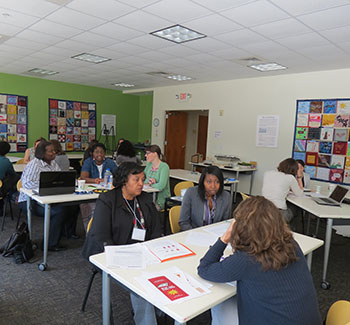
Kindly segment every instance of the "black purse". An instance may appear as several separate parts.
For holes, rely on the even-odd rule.
[[[9,238],[4,244],[4,245],[0,247],[0,254],[5,257],[14,256],[16,264],[21,264],[28,261],[34,256],[33,249],[33,245],[31,239],[30,241],[28,226],[24,221]]]

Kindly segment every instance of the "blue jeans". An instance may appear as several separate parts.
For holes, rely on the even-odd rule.
[[[238,297],[234,296],[217,305],[212,308],[211,307],[212,325],[238,325],[239,323],[238,317],[237,302],[237,298]]]
[[[157,325],[157,323],[154,306],[146,300],[141,297],[138,295],[130,291],[130,297],[133,310],[134,314],[134,321],[136,325]]]

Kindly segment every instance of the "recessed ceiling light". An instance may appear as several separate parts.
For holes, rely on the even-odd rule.
[[[184,81],[191,80],[194,78],[182,75],[168,75],[166,78],[173,80],[180,81]]]
[[[123,87],[127,88],[131,87],[135,87],[135,85],[133,84],[129,84],[121,82],[122,83],[119,83],[111,84],[117,87]]]
[[[177,43],[182,43],[202,38],[206,37],[206,35],[197,32],[188,28],[184,27],[180,25],[174,25],[151,33],[149,34],[171,41]]]
[[[59,72],[48,70],[39,68],[36,68],[32,69],[26,72],[28,73],[38,75],[54,75],[59,73]]]
[[[258,70],[262,72],[270,71],[281,70],[287,69],[287,67],[281,65],[276,63],[266,63],[262,64],[257,64],[249,65],[248,67]]]
[[[88,62],[97,64],[100,63],[105,62],[111,60],[111,59],[95,55],[87,53],[81,53],[83,54],[76,55],[71,57],[71,58],[80,60]]]

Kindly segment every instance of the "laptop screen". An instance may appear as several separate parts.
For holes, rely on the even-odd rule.
[[[344,198],[348,191],[349,190],[341,186],[337,185],[333,192],[331,193],[330,198],[335,200],[336,201],[340,203],[343,199]]]
[[[76,171],[50,171],[48,172],[41,172],[40,174],[39,195],[54,195],[61,194],[74,193],[75,189],[75,185]]]

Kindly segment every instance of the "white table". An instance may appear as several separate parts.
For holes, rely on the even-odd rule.
[[[110,323],[110,278],[112,277],[125,286],[151,303],[174,319],[181,323],[185,323],[205,311],[231,297],[236,294],[236,289],[228,284],[220,283],[214,283],[209,294],[196,298],[192,301],[186,301],[182,303],[166,305],[160,305],[150,293],[145,292],[141,285],[134,278],[139,276],[144,272],[155,272],[175,266],[193,277],[198,279],[197,268],[199,261],[208,249],[207,247],[195,246],[186,244],[186,238],[189,232],[198,231],[203,232],[204,227],[202,227],[160,238],[155,240],[171,239],[183,243],[197,254],[196,255],[173,260],[158,264],[148,266],[146,269],[119,269],[115,268],[111,269],[106,266],[106,257],[105,253],[94,255],[90,257],[90,262],[102,270],[103,274],[102,286],[103,312],[103,324],[106,325]],[[312,251],[323,245],[323,241],[300,234],[294,233],[294,237],[300,246],[304,254],[308,256],[308,265],[311,266],[311,259]],[[228,227],[230,221],[223,221],[222,223],[226,222]],[[218,224],[214,224],[205,227],[211,227]],[[229,247],[226,251],[229,252]]]
[[[28,165],[26,164],[14,164],[13,167],[16,173],[21,173],[25,170],[23,169]]]
[[[17,162],[19,160],[23,159],[23,157],[8,156],[6,157],[11,161],[9,162],[14,163]]]
[[[287,197],[287,201],[314,215],[319,218],[327,219],[327,224],[325,240],[325,247],[324,256],[323,271],[321,287],[324,289],[328,289],[331,285],[326,281],[326,277],[328,264],[330,248],[332,233],[333,219],[350,219],[350,206],[342,203],[341,207],[334,207],[330,206],[320,205],[315,202],[309,197],[298,197],[290,195]]]
[[[181,169],[170,169],[169,176],[171,178],[187,181],[191,181],[198,184],[200,179],[201,173],[198,172]],[[226,185],[230,187],[231,202],[235,202],[236,200],[237,188],[237,184],[240,182],[236,179],[237,180],[226,180],[224,181],[224,185]],[[233,210],[232,204],[231,204],[231,208],[230,215],[232,215],[232,208]]]
[[[156,188],[154,188],[149,185],[146,185],[146,183],[143,187],[143,191],[147,193],[152,193],[153,197],[153,202],[156,203],[156,194],[161,191],[160,190]]]
[[[39,265],[39,270],[43,271],[46,270],[47,266],[48,242],[49,238],[50,216],[51,205],[55,204],[59,204],[70,203],[75,202],[75,204],[79,204],[79,202],[94,201],[100,196],[96,193],[92,194],[64,194],[60,195],[40,196],[33,194],[32,190],[22,189],[20,191],[27,195],[27,217],[29,233],[32,239],[31,222],[31,200],[34,200],[40,204],[44,206],[44,240],[43,261]]]
[[[235,173],[235,177],[238,181],[239,179],[239,174],[241,173],[245,173],[250,174],[250,181],[249,194],[251,195],[253,183],[254,173],[257,169],[252,167],[236,166],[238,167],[225,167],[221,165],[212,164],[216,166],[221,169],[220,170],[228,172]],[[189,164],[193,165],[192,166],[192,171],[194,171],[196,167],[208,167],[209,165],[202,163],[198,163],[190,162]],[[235,195],[235,202],[236,200],[236,193]]]

